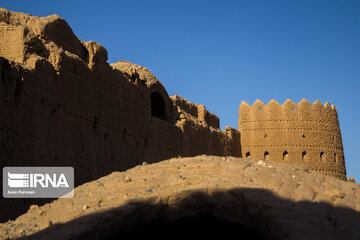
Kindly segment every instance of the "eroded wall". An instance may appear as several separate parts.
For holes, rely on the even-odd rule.
[[[201,154],[263,158],[273,161],[307,164],[312,169],[344,179],[346,175],[340,130],[335,107],[317,102],[311,104],[304,100],[297,104],[288,100],[281,107],[277,102],[273,101],[266,105],[258,101],[252,106],[242,102],[239,111],[239,121],[238,130],[228,127],[223,131],[219,129],[220,121],[218,117],[206,110],[205,106],[192,103],[177,95],[170,97],[162,84],[149,70],[141,66],[124,61],[107,64],[107,50],[95,41],[83,42],[77,38],[65,20],[55,15],[42,18],[0,9],[0,167],[9,166],[73,166],[75,170],[75,184],[79,185],[113,172],[127,169],[144,162],[152,163],[176,156],[193,156]],[[27,210],[30,204],[39,203],[33,200],[13,199],[9,200],[1,199],[0,209],[2,219],[5,220]],[[16,206],[10,211],[9,205]]]
[[[166,90],[153,74],[144,67],[124,61],[112,64],[107,63],[107,50],[95,41],[85,42],[78,39],[64,19],[55,15],[43,18],[0,9],[0,167],[9,166],[73,166],[75,170],[75,186],[79,185],[116,171],[125,170],[143,162],[151,163],[178,156],[192,156],[200,154],[233,155],[231,151],[238,142],[240,136],[219,130],[219,118],[206,110],[204,106],[186,102],[195,107],[199,119],[187,114],[168,95]],[[31,204],[40,204],[47,200],[11,199],[1,199],[0,210],[0,220],[6,220],[26,211]]]
[[[170,96],[177,110],[178,116],[178,120],[175,124],[182,130],[183,141],[182,139],[183,151],[184,156],[192,156],[201,154],[205,154],[229,156],[241,156],[240,151],[240,133],[235,129],[228,127],[223,131],[219,129],[220,121],[218,117],[206,110],[204,105],[195,104],[177,95],[173,96]]]
[[[342,141],[336,108],[328,103],[322,104],[318,101],[311,104],[304,99],[298,105],[288,99],[283,105],[278,104],[274,99],[265,105],[259,99],[250,107],[246,102],[242,102],[239,108],[239,117],[238,128],[241,134],[241,141],[242,157],[262,158],[272,161],[294,163],[302,163],[307,165],[313,169],[345,180],[346,174]]]

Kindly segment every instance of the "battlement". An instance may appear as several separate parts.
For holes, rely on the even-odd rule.
[[[273,100],[269,101],[269,104],[264,104],[261,100],[256,100],[252,106],[251,106],[244,101],[243,100],[239,108],[239,122],[252,121],[260,121],[264,120],[271,121],[304,121],[318,123],[325,123],[331,124],[338,125],[337,110],[335,106],[327,102],[323,106],[319,100],[317,100],[312,104],[305,99],[302,100],[297,104],[292,101],[288,98],[281,106],[277,101]]]
[[[243,101],[241,102],[240,109],[243,108],[249,108],[253,110],[256,110],[261,112],[263,110],[268,111],[279,108],[279,107],[285,110],[294,111],[299,111],[308,109],[327,110],[337,111],[335,105],[330,105],[329,101],[328,103],[327,101],[323,106],[319,100],[316,100],[313,104],[309,103],[306,99],[302,99],[298,104],[294,103],[292,100],[288,99],[281,105],[275,100],[273,99],[268,102],[268,104],[264,104],[261,100],[257,99],[253,104],[251,107],[247,102]]]
[[[241,148],[243,157],[250,157],[263,158],[269,160],[293,163],[300,163],[308,165],[312,169],[317,170],[344,179],[346,175],[342,142],[336,107],[327,102],[323,106],[318,99],[312,104],[305,99],[302,100],[297,104],[288,99],[281,105],[276,101],[272,99],[267,105],[257,99],[252,106],[243,101],[239,108],[239,114],[238,129],[241,134]]]

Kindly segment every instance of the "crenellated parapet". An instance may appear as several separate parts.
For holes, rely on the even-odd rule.
[[[238,128],[241,134],[241,148],[243,157],[265,158],[266,160],[293,163],[300,163],[308,165],[311,169],[316,170],[345,180],[346,174],[342,141],[336,107],[327,103],[323,105],[317,100],[312,104],[304,99],[297,104],[288,99],[281,105],[273,99],[267,105],[258,100],[251,106],[243,101],[239,108],[239,115]]]

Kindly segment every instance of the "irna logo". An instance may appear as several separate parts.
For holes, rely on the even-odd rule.
[[[39,187],[48,188],[50,184],[50,186],[55,188],[64,187],[69,187],[69,185],[64,174],[44,174],[38,173],[32,174],[12,173],[8,172],[8,186],[12,188],[34,188]]]
[[[3,196],[6,198],[70,198],[74,196],[74,171],[73,167],[3,167]]]

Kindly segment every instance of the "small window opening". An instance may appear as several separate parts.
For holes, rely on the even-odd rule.
[[[158,92],[154,92],[150,95],[151,103],[151,116],[159,118],[163,120],[165,120],[166,113],[165,108],[165,103],[163,98]]]
[[[320,152],[320,161],[324,161],[325,156],[324,158],[324,152]]]
[[[269,153],[270,152],[266,151],[264,153],[264,158],[265,160],[269,160]]]
[[[287,153],[289,152],[285,151],[283,153],[283,160],[287,161],[288,159],[289,154]]]
[[[124,128],[122,134],[123,141],[124,140],[126,140],[127,132],[126,134],[127,130],[128,129]]]
[[[302,159],[304,162],[307,158],[307,155],[306,157],[307,153],[308,152],[304,151],[302,153]]]
[[[295,111],[295,107],[293,107],[292,110]]]
[[[302,138],[305,138],[305,134],[304,135],[303,133]]]
[[[262,111],[261,107],[260,106],[259,111]]]
[[[248,157],[252,156],[251,155],[250,152],[247,152],[245,156]]]

